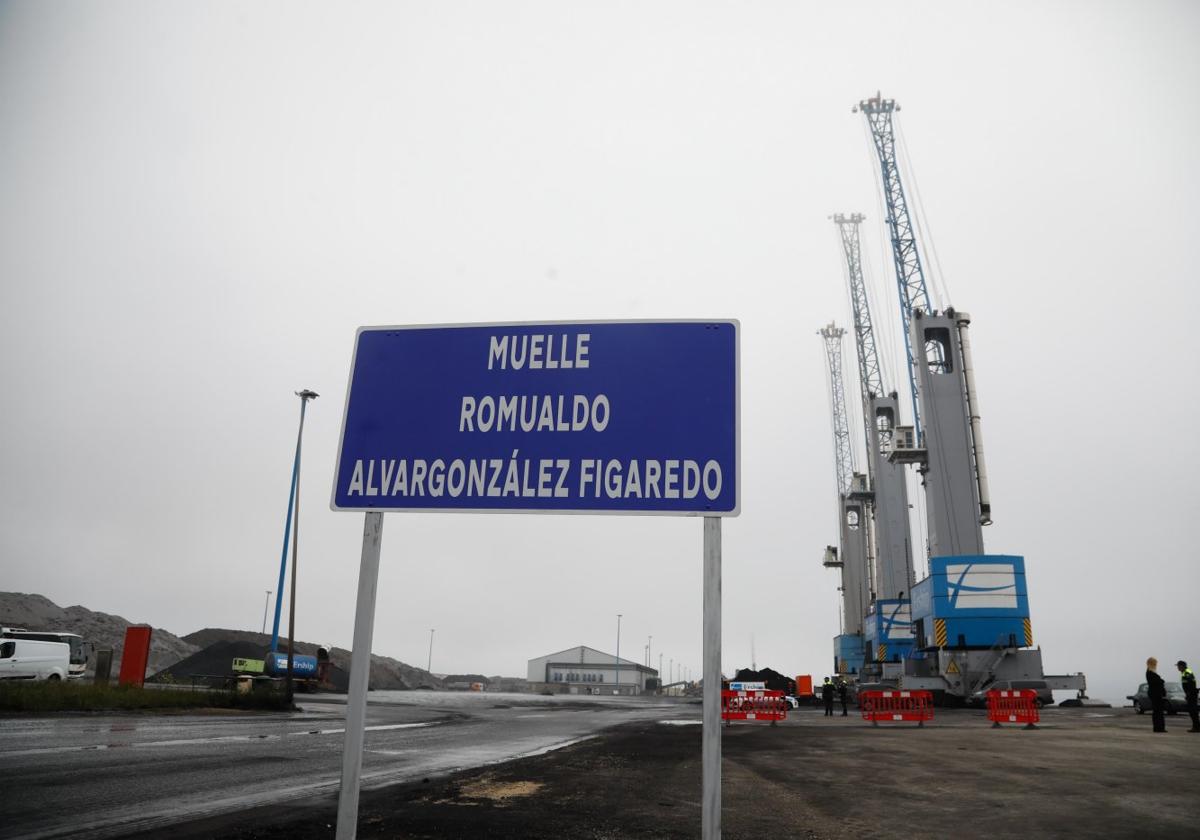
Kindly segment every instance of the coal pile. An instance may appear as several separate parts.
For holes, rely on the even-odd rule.
[[[796,691],[796,681],[767,667],[760,670],[743,669],[738,670],[732,681],[741,682],[763,682],[767,690],[782,691],[788,695],[794,695]]]
[[[180,683],[195,683],[217,684],[233,673],[232,663],[235,658],[264,659],[267,648],[261,643],[245,640],[226,641],[216,641],[189,657],[153,675],[149,680],[155,682],[172,681]],[[348,690],[348,673],[334,665],[330,670],[329,679],[333,690],[343,692]],[[303,653],[303,645],[297,644],[297,654]],[[287,645],[282,643],[278,649],[286,653]]]
[[[419,688],[442,688],[441,680],[426,671],[391,658],[372,653],[369,683],[370,690],[407,690]],[[256,643],[261,651],[265,651],[270,644],[270,636],[259,632],[211,628],[207,628],[188,635],[185,640],[200,647],[206,647],[217,641],[248,641]],[[351,660],[351,652],[334,646],[330,652],[331,662],[337,668],[348,672]],[[296,653],[316,656],[318,645],[297,640],[295,644]],[[281,636],[280,649],[287,650],[287,641]]]

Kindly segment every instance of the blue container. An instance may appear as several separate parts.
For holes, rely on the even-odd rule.
[[[1003,555],[931,557],[929,577],[914,586],[912,593],[912,619],[923,635],[926,647],[961,646],[972,648],[991,647],[999,642],[1008,643],[1015,639],[1019,647],[1031,644],[1028,600],[1023,557]]]
[[[317,658],[313,656],[301,655],[294,655],[293,660],[293,678],[308,678],[317,676]],[[265,671],[268,675],[281,677],[286,676],[288,655],[285,653],[274,652],[267,655],[265,667]]]

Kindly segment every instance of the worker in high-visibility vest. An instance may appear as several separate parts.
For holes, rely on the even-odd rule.
[[[848,714],[847,708],[848,698],[848,686],[845,680],[839,678],[837,689],[838,695],[842,710],[842,716],[847,716]]]
[[[1185,661],[1181,660],[1176,663],[1181,676],[1181,681],[1187,704],[1187,709],[1192,721],[1190,732],[1200,732],[1200,715],[1198,715],[1198,692],[1196,675],[1187,665]]]
[[[822,699],[824,702],[824,716],[833,716],[834,686],[830,678],[827,675],[822,686]]]

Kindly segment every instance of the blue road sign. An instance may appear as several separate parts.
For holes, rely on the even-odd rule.
[[[357,334],[332,500],[334,510],[382,511],[397,510],[737,515],[739,508],[738,322],[732,321],[611,322],[360,328]]]

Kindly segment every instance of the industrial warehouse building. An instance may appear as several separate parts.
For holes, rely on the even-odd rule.
[[[528,661],[527,679],[531,691],[577,694],[638,694],[656,690],[658,686],[658,670],[581,645]]]

